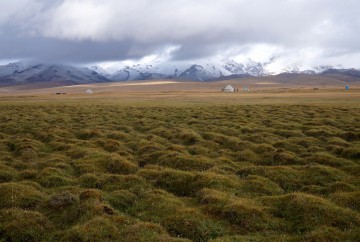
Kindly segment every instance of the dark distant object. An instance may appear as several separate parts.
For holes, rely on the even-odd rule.
[[[313,88],[313,90],[319,90],[319,88]]]
[[[346,85],[345,88],[345,90],[350,90],[350,86],[348,85]]]
[[[62,95],[67,94],[62,92],[58,92],[54,94],[58,95]]]

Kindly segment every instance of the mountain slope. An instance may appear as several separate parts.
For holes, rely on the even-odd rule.
[[[320,66],[315,66],[310,69],[306,69],[300,66],[290,64],[279,69],[277,58],[273,57],[264,62],[257,62],[250,59],[247,60],[243,63],[239,63],[233,60],[225,59],[221,60],[217,59],[192,61],[154,61],[147,63],[137,63],[131,66],[125,66],[120,68],[116,71],[112,68],[108,69],[110,73],[112,69],[112,74],[105,76],[113,81],[146,80],[155,78],[168,79],[173,79],[199,81],[220,80],[236,77],[240,78],[246,76],[253,76],[257,77],[262,76],[275,75],[283,73],[319,74],[335,67],[326,65]],[[274,65],[279,70],[274,69]],[[93,70],[98,71],[98,69],[94,69]]]
[[[216,64],[212,63],[205,63],[199,64],[180,62],[161,62],[163,63],[147,64],[138,64],[131,66],[127,66],[120,70],[106,77],[114,81],[144,80],[159,79],[177,79],[181,80],[204,81],[219,78],[219,77],[232,75],[233,73],[228,71],[224,68]]]
[[[110,80],[94,71],[87,68],[60,64],[56,64],[52,65],[48,64],[30,64],[19,62],[0,67],[0,85],[9,85],[26,84],[46,82],[51,82],[55,83],[59,82],[63,84],[75,85],[78,84],[94,83],[109,82]]]
[[[360,82],[360,70],[354,69],[330,69],[320,74],[323,76],[329,77],[337,79],[341,79],[347,82]]]

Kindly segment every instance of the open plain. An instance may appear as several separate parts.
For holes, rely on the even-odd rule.
[[[179,83],[170,81],[150,83],[136,82],[86,85],[26,90],[22,87],[0,88],[0,241],[243,241],[358,241],[360,233],[360,89],[354,85],[346,92],[342,84],[326,85],[286,85],[272,81],[259,80],[258,82],[241,83],[234,81],[202,83]],[[239,88],[239,92],[223,94],[220,90],[227,82]],[[243,85],[249,86],[250,92],[242,92]],[[84,92],[90,88],[94,93],[90,95]]]

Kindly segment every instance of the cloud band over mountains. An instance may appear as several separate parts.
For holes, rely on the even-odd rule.
[[[0,59],[21,59],[26,58],[83,63],[135,59],[150,55],[159,54],[174,46],[178,47],[172,54],[171,58],[181,60],[205,58],[217,55],[232,56],[250,55],[262,51],[267,53],[259,53],[254,58],[261,58],[261,54],[266,55],[281,55],[287,53],[294,53],[290,58],[301,59],[309,57],[310,61],[330,61],[348,64],[358,60],[360,49],[360,17],[358,13],[360,2],[355,0],[279,0],[275,1],[261,0],[246,1],[242,0],[200,0],[196,1],[186,0],[108,0],[104,1],[96,0],[21,0],[13,1],[1,0],[0,23]],[[256,51],[257,46],[268,47]],[[269,49],[274,53],[268,53]]]

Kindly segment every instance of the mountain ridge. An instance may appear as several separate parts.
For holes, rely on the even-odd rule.
[[[17,85],[33,83],[52,82],[56,83],[59,82],[70,85],[79,84],[98,83],[105,82],[109,82],[110,80],[104,76],[91,69],[83,67],[78,67],[70,65],[62,64],[52,64],[32,63],[18,62],[16,63],[11,63],[8,65],[0,66],[0,84],[5,85]]]
[[[267,70],[267,66],[272,63],[272,60],[264,63],[250,61],[246,64],[238,63],[231,60],[224,62],[204,62],[200,63],[168,62],[162,62],[151,64],[135,64],[131,66],[126,66],[112,73],[106,69],[95,65],[88,67],[65,64],[47,64],[22,61],[6,65],[0,66],[0,85],[4,86],[19,85],[33,83],[60,83],[63,85],[73,85],[112,82],[119,82],[139,80],[153,80],[170,79],[182,81],[198,81],[202,82],[253,77],[277,76]],[[288,66],[285,71],[277,75],[280,77],[286,75],[290,78],[289,74],[298,75],[319,75],[331,78],[342,80],[346,82],[360,81],[360,70],[354,69],[338,69],[333,66],[318,66],[308,70],[301,70],[297,66],[292,67]]]

